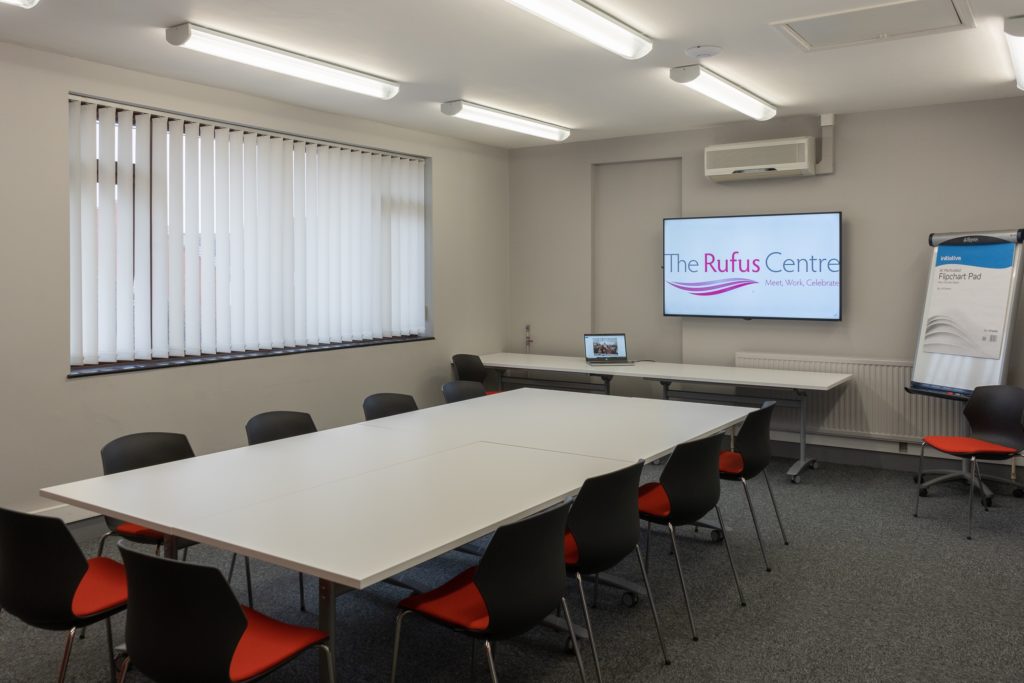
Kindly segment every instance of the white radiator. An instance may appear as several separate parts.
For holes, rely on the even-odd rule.
[[[854,381],[829,392],[809,392],[807,403],[807,428],[809,433],[814,433],[909,442],[918,442],[923,435],[936,434],[953,435],[966,434],[967,425],[962,416],[963,402],[910,394],[903,389],[909,385],[912,365],[909,361],[900,361],[742,352],[736,352],[735,366],[744,367],[845,373],[854,375]],[[772,428],[789,431],[799,431],[799,411],[794,408],[778,408]]]

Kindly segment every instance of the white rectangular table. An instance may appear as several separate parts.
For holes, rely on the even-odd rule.
[[[335,643],[335,597],[346,590],[365,588],[574,494],[586,478],[617,470],[627,463],[658,458],[681,442],[730,429],[751,411],[743,408],[524,389],[379,420],[43,489],[46,497],[155,528],[166,535],[165,553],[173,557],[176,537],[193,540],[308,573],[320,579],[320,626]],[[320,674],[326,679],[326,660]]]
[[[480,356],[485,366],[497,369],[503,382],[505,371],[511,369],[529,371],[584,374],[601,377],[605,393],[610,393],[611,379],[618,376],[638,378],[657,381],[662,385],[664,399],[675,397],[699,400],[718,400],[742,402],[760,402],[764,398],[745,396],[741,393],[727,394],[710,391],[676,390],[671,388],[673,382],[777,390],[786,394],[775,399],[781,404],[796,407],[800,410],[799,457],[787,473],[794,482],[799,482],[801,473],[816,462],[806,457],[806,399],[809,391],[827,392],[854,379],[849,374],[701,365],[647,361],[638,361],[631,365],[590,365],[584,358],[516,353],[496,353]],[[577,388],[601,388],[602,385],[569,383]]]

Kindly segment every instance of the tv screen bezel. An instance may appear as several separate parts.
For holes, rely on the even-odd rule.
[[[688,318],[736,319],[745,320],[782,320],[820,322],[839,322],[843,320],[843,231],[843,211],[807,211],[805,212],[796,212],[753,214],[719,215],[669,217],[663,218],[661,259],[662,281],[661,285],[663,306],[662,311],[663,317]],[[839,281],[839,314],[836,318],[802,317],[719,315],[688,313],[669,313],[666,309],[666,285],[665,256],[666,229],[668,221],[685,220],[774,217],[781,216],[801,216],[803,215],[837,215],[839,219],[838,227],[839,235],[839,250],[838,257],[840,262]]]

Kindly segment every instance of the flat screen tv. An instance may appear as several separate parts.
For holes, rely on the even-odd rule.
[[[665,218],[663,229],[663,311],[665,316],[685,316],[819,320],[841,320],[841,212],[681,218]]]

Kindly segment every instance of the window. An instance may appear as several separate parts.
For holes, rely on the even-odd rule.
[[[164,358],[218,358],[226,354],[326,348],[353,343],[421,337],[426,334],[425,161],[420,158],[288,136],[209,121],[74,99],[69,102],[70,218],[70,365],[76,367]]]

